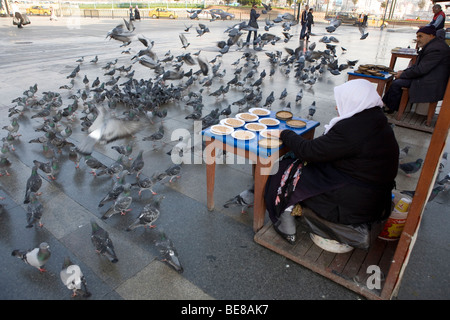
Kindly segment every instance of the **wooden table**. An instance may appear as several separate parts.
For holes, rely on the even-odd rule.
[[[349,81],[355,79],[364,79],[377,84],[377,91],[380,96],[384,96],[383,95],[385,88],[389,86],[393,79],[393,75],[387,72],[380,72],[384,75],[382,76],[374,76],[363,74],[352,72],[348,72],[348,79]]]
[[[391,52],[391,57],[390,64],[389,66],[391,70],[394,70],[394,68],[397,58],[405,58],[410,59],[410,64],[408,65],[414,64],[417,58],[418,54],[416,53],[409,53],[395,52]]]
[[[255,233],[263,227],[266,208],[264,198],[264,193],[265,185],[274,165],[278,163],[278,159],[288,151],[287,147],[283,146],[273,149],[269,149],[263,148],[258,146],[259,134],[253,139],[245,141],[235,139],[230,135],[217,135],[211,132],[209,128],[202,131],[203,138],[206,144],[205,150],[207,193],[207,207],[211,212],[214,208],[215,163],[215,149],[225,150],[249,160],[253,162],[254,188],[254,197],[255,195],[253,210],[253,229]],[[280,121],[280,125],[268,128],[273,129],[290,129],[301,135],[308,140],[314,137],[315,128],[321,123],[315,121],[300,119],[307,123],[306,127],[298,129],[287,127],[285,121]],[[275,112],[271,112],[270,117],[275,118]]]

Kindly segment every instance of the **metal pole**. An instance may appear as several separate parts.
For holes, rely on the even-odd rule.
[[[384,16],[383,17],[383,21],[381,26],[383,29],[385,22],[385,21],[387,10],[389,4],[389,0],[387,0],[385,8]]]

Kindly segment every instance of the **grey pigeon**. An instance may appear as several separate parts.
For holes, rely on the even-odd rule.
[[[242,214],[246,212],[246,210],[254,204],[254,187],[250,188],[252,189],[248,189],[241,192],[237,195],[229,200],[224,204],[224,207],[227,208],[234,206],[240,206],[242,207],[241,212]]]
[[[309,106],[308,111],[308,119],[312,119],[316,111],[316,103],[314,100],[313,103]]]
[[[30,202],[28,203],[27,210],[27,224],[26,228],[31,228],[36,224],[38,224],[40,228],[44,225],[41,222],[42,215],[43,211],[43,207],[42,203],[38,200],[36,193],[32,192],[30,195]]]
[[[122,215],[124,215],[131,210],[130,206],[131,206],[133,199],[131,195],[131,184],[129,183],[125,183],[124,186],[124,190],[122,191],[114,202],[112,206],[103,214],[102,219],[106,220],[107,219],[116,214],[119,213]]]
[[[161,181],[168,177],[170,177],[169,182],[171,183],[174,178],[180,179],[181,167],[182,164],[175,164],[171,166],[163,172],[157,175],[156,177],[158,181]]]
[[[107,166],[100,161],[96,158],[90,155],[85,155],[84,157],[86,166],[90,168],[91,170],[91,172],[89,172],[95,176],[96,176],[97,172],[97,170],[102,170],[107,169]]]
[[[117,256],[115,252],[113,243],[109,236],[109,233],[98,225],[98,224],[93,218],[91,221],[92,234],[91,232],[91,241],[97,253],[106,256],[112,263],[116,263],[119,261]]]
[[[125,145],[117,145],[110,147],[115,150],[120,154],[129,157],[129,161],[133,159],[129,156],[131,155],[133,150],[134,142],[135,141],[131,140]]]
[[[132,163],[129,169],[129,174],[136,174],[136,178],[137,177],[140,175],[145,163],[143,159],[143,150],[140,150],[137,156],[133,162]]]
[[[131,188],[134,189],[139,189],[138,193],[139,197],[140,198],[143,191],[146,190],[150,190],[150,192],[154,195],[158,194],[152,190],[153,186],[159,181],[154,176],[150,178],[139,179],[141,178],[137,177],[136,182],[132,183],[131,184]]]
[[[106,111],[104,107],[96,107],[99,111],[96,118],[88,130],[89,133],[77,148],[78,152],[82,154],[91,154],[95,145],[99,142],[106,144],[119,139],[131,137],[134,134],[141,129],[142,124],[138,121],[130,121],[116,118]]]
[[[410,148],[412,148],[408,145],[400,149],[399,154],[399,160],[402,161],[408,154]]]
[[[433,188],[428,199],[428,202],[430,202],[435,199],[437,195],[441,192],[445,190],[445,187],[442,185],[437,185],[433,187]],[[414,196],[416,191],[404,190],[399,193],[401,193],[410,196],[412,199]]]
[[[112,187],[108,192],[100,201],[98,205],[98,207],[103,207],[105,203],[109,202],[110,201],[115,201],[122,192],[124,191],[125,177],[128,173],[128,171],[127,170],[123,170],[119,175],[119,177]]]
[[[39,247],[34,249],[26,250],[17,249],[12,251],[12,255],[22,260],[27,264],[36,268],[41,272],[45,272],[46,271],[44,267],[51,255],[49,248],[49,246],[46,242],[42,242]]]
[[[142,226],[145,228],[152,228],[156,227],[152,224],[160,217],[160,204],[164,197],[165,196],[161,196],[156,199],[150,203],[146,204],[135,221],[127,227],[126,231],[130,231]]]
[[[59,159],[55,157],[53,157],[51,161],[46,162],[42,162],[38,160],[34,160],[33,163],[38,166],[39,169],[45,173],[48,177],[49,178],[53,180],[56,180],[56,175],[59,173],[60,169]]]
[[[85,277],[82,272],[80,267],[76,264],[73,263],[69,257],[65,257],[63,262],[62,269],[60,272],[60,278],[62,282],[68,289],[72,291],[72,298],[78,295],[82,295],[84,297],[88,297],[92,295],[87,288],[87,282]]]
[[[156,246],[159,250],[163,258],[162,261],[166,262],[169,265],[181,274],[184,270],[178,257],[178,253],[171,239],[168,238],[164,232],[160,232],[160,239],[156,242]]]
[[[416,173],[421,168],[423,161],[424,160],[420,158],[413,162],[404,163],[400,163],[399,165],[399,169],[402,171],[409,177],[412,175],[410,174]]]
[[[24,204],[26,204],[30,202],[30,196],[32,192],[37,193],[42,185],[42,179],[38,173],[38,166],[34,165],[30,176],[27,181],[25,195]]]
[[[439,164],[438,170],[440,174],[443,171],[447,164],[447,160],[448,154],[447,152],[444,152]]]

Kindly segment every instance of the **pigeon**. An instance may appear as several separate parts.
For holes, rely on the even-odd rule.
[[[438,169],[439,173],[441,173],[444,169],[446,167],[448,154],[447,152],[444,152],[442,157],[440,161]]]
[[[171,183],[174,178],[180,179],[181,165],[182,164],[176,164],[171,166],[163,172],[157,175],[156,178],[159,181],[161,181],[168,177],[170,177],[169,182]]]
[[[36,193],[32,192],[30,195],[30,202],[28,203],[27,210],[27,224],[26,228],[31,228],[36,224],[38,224],[40,228],[44,225],[41,222],[42,215],[43,211],[43,207],[42,203],[38,200]]]
[[[98,205],[98,207],[103,207],[105,203],[109,202],[110,201],[115,201],[122,192],[124,191],[125,177],[128,173],[128,171],[127,170],[123,170],[119,175],[118,179],[114,184],[110,190],[100,201]]]
[[[25,195],[24,204],[26,204],[30,203],[30,196],[32,192],[37,193],[42,185],[42,179],[38,173],[38,166],[34,165],[30,176],[27,181]]]
[[[442,185],[437,185],[433,187],[433,188],[428,199],[428,202],[431,202],[440,192],[444,191],[445,187]],[[412,198],[414,197],[415,193],[415,191],[404,190],[399,193],[401,193],[409,196]]]
[[[244,214],[249,207],[253,206],[254,202],[254,187],[250,188],[252,189],[247,189],[241,192],[237,195],[226,202],[224,205],[225,208],[228,208],[232,206],[242,206],[241,213]]]
[[[412,175],[410,174],[416,173],[421,168],[423,161],[424,160],[420,158],[413,162],[404,163],[400,163],[399,165],[399,169],[402,171],[409,177]]]
[[[178,253],[172,241],[168,238],[164,232],[160,232],[160,239],[156,242],[156,246],[159,250],[163,258],[162,261],[166,262],[169,265],[177,271],[177,272],[182,273],[184,270],[180,262],[178,257]]]
[[[107,166],[101,162],[96,158],[90,155],[85,155],[84,157],[86,166],[90,168],[92,170],[89,172],[95,176],[97,175],[97,170],[102,170],[107,169]]]
[[[12,255],[20,259],[29,265],[36,268],[41,272],[45,272],[46,270],[44,267],[51,255],[48,243],[42,242],[39,247],[34,249],[26,250],[17,249],[12,251]]]
[[[47,175],[49,179],[54,180],[56,180],[56,176],[59,172],[60,170],[60,166],[58,158],[54,157],[53,157],[51,161],[46,162],[42,162],[37,160],[33,160],[33,163],[38,166],[38,168],[42,171]]]
[[[122,214],[120,215],[124,215],[128,212],[132,210],[130,207],[133,200],[132,196],[131,195],[131,184],[129,183],[125,183],[124,185],[124,189],[119,195],[112,206],[103,214],[101,218],[105,220],[118,213]]]
[[[21,135],[16,133],[18,132],[20,126],[18,121],[17,117],[12,117],[9,125],[3,127],[3,129],[8,131],[13,137],[17,137]]]
[[[448,174],[437,183],[440,185],[444,185],[447,190],[449,185],[450,179],[450,172],[448,173],[446,173]]]
[[[182,48],[185,49],[190,45],[190,44],[187,39],[184,35],[185,34],[181,34],[180,32],[179,37],[180,39],[182,44]]]
[[[139,189],[138,193],[139,197],[140,198],[143,191],[146,190],[150,190],[150,192],[154,195],[158,194],[152,190],[152,187],[159,181],[155,178],[157,177],[152,176],[154,177],[141,179],[138,176],[135,183],[131,183],[131,188],[134,189]]]
[[[97,63],[98,61],[98,56],[97,55],[89,62],[93,63]]]
[[[313,102],[308,109],[308,119],[312,119],[316,111],[316,103],[314,100]]]
[[[130,231],[142,226],[145,227],[152,228],[157,227],[153,223],[159,218],[160,214],[160,209],[159,211],[161,201],[164,199],[164,196],[161,196],[156,199],[150,203],[146,204],[135,221],[126,228],[126,231]]]
[[[105,174],[106,174],[112,177],[112,176],[117,175],[117,178],[119,178],[119,173],[121,173],[123,171],[124,167],[123,161],[123,157],[124,156],[120,155],[117,160],[107,167],[108,168],[103,169],[97,173],[96,174],[97,176],[101,176]]]
[[[140,175],[145,163],[143,159],[143,150],[140,150],[137,156],[133,162],[132,163],[129,169],[129,174],[133,174],[136,173],[136,179]]]
[[[296,103],[300,102],[302,100],[303,96],[303,89],[299,89],[301,90],[297,93],[295,100]]]
[[[160,141],[164,136],[164,128],[162,124],[161,124],[158,130],[149,136],[144,137],[142,140],[145,141],[151,141],[155,142],[156,141]]]
[[[91,232],[91,241],[97,253],[106,256],[112,263],[116,263],[119,261],[117,256],[115,252],[113,243],[109,236],[109,233],[98,225],[98,224],[93,218],[91,221],[92,234]]]
[[[129,160],[133,160],[132,159],[130,156],[133,150],[134,142],[132,139],[128,144],[124,145],[114,146],[110,147],[115,150],[120,154],[129,157]]]
[[[399,154],[399,160],[402,161],[408,154],[410,148],[412,148],[408,145],[400,149]]]
[[[90,297],[91,295],[87,288],[87,282],[79,266],[73,263],[69,257],[65,257],[63,262],[62,269],[60,272],[60,278],[62,282],[68,289],[72,291],[72,298],[80,294],[84,297]]]
[[[132,137],[135,133],[141,129],[142,124],[138,121],[130,121],[116,118],[107,112],[104,107],[98,106],[97,108],[99,112],[96,118],[88,130],[89,134],[77,148],[77,151],[85,155],[91,154],[96,143],[100,142],[106,144],[119,139]]]

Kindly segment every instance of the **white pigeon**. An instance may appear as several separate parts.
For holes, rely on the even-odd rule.
[[[92,295],[87,288],[87,282],[79,266],[75,264],[71,261],[69,257],[65,257],[61,272],[60,273],[60,278],[62,282],[68,289],[72,291],[72,298],[80,294],[84,297],[88,297]]]
[[[44,267],[46,263],[49,259],[51,255],[49,248],[49,246],[46,242],[42,242],[38,248],[27,250],[23,250],[17,249],[12,251],[12,255],[22,260],[27,264],[36,268],[41,272],[45,272],[46,271]]]
[[[100,142],[101,143],[106,144],[119,139],[130,137],[142,128],[142,123],[138,121],[129,121],[116,118],[106,111],[104,107],[100,106],[98,108],[99,112],[97,117],[88,130],[89,134],[77,148],[77,151],[82,154],[91,154],[96,144]]]
[[[242,206],[241,214],[242,212],[242,214],[246,212],[246,210],[254,204],[254,187],[251,188],[243,191],[234,197],[227,201],[224,205],[225,208],[228,208],[232,206],[236,206],[238,205]]]

